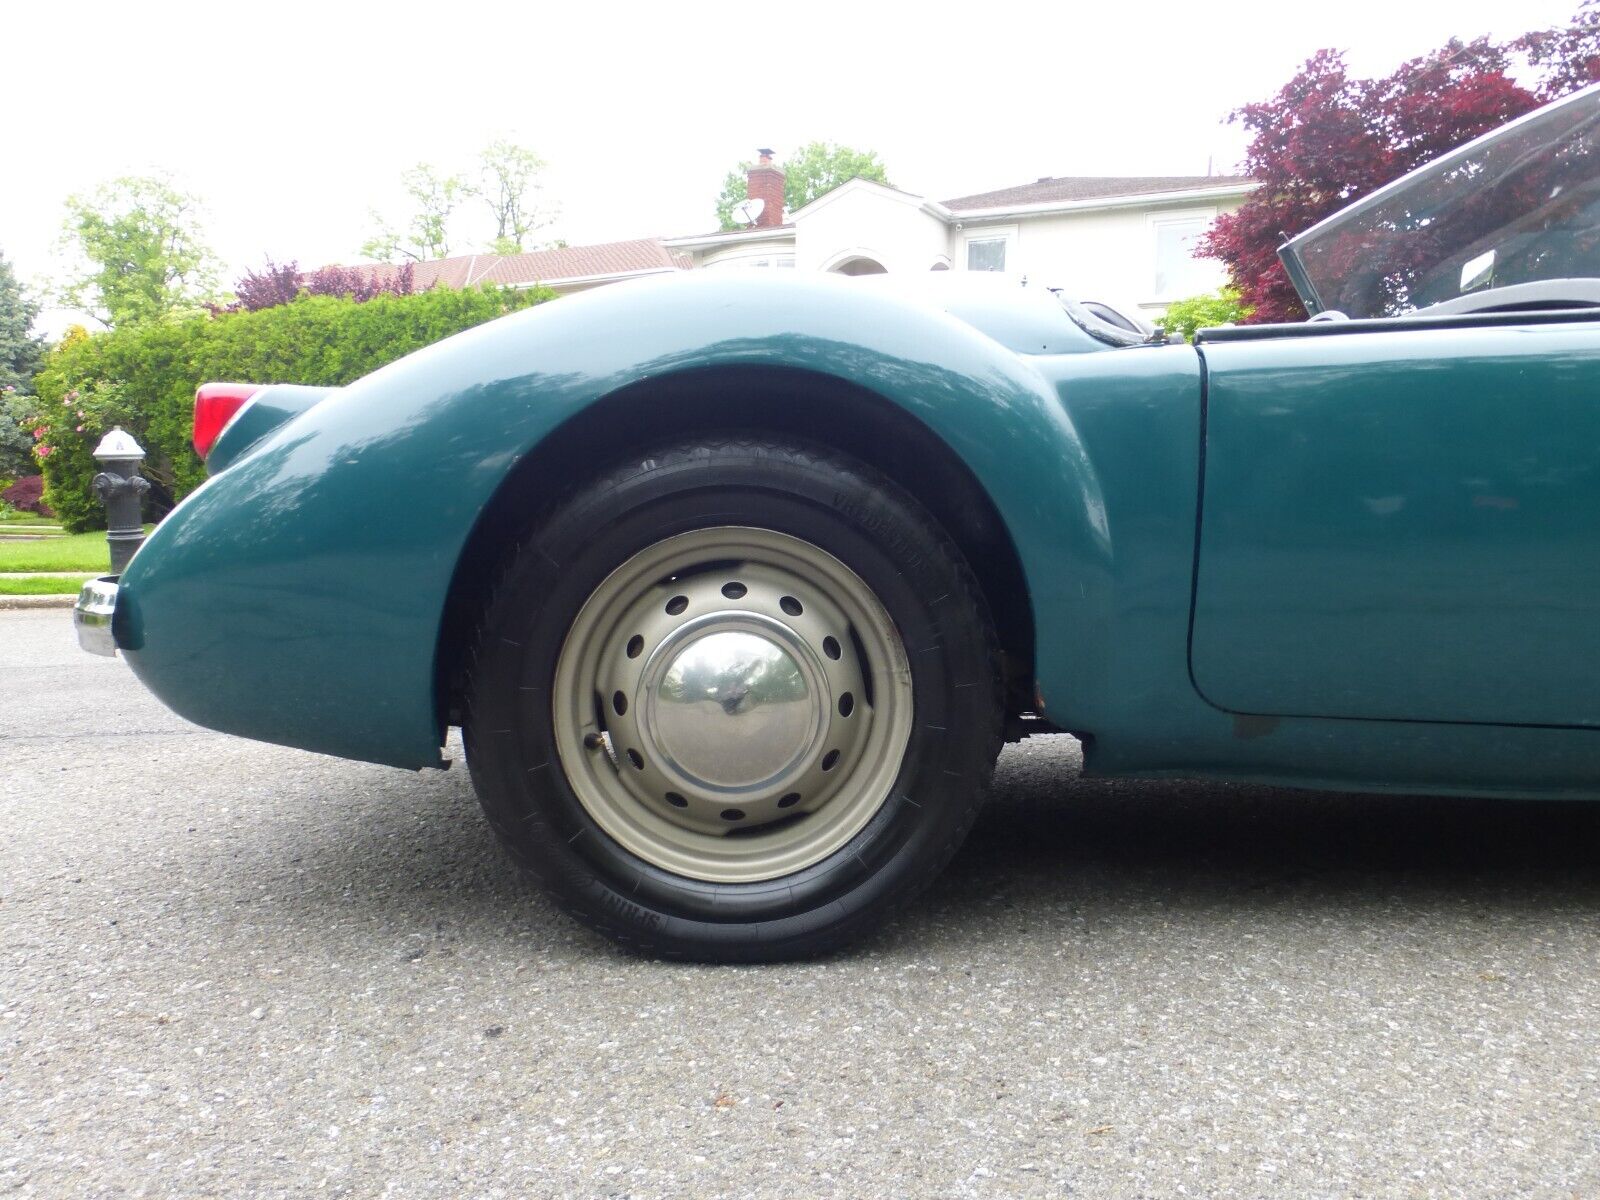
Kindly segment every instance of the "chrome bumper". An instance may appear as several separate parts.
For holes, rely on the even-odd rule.
[[[98,655],[115,657],[117,650],[113,637],[112,624],[118,593],[118,577],[113,575],[87,581],[82,587],[74,608],[74,624],[80,646],[83,650]]]

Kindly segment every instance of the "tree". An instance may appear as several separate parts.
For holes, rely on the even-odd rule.
[[[364,256],[384,262],[392,262],[402,258],[418,262],[450,257],[452,235],[452,217],[465,199],[473,193],[470,184],[458,174],[442,175],[431,165],[423,163],[403,173],[402,184],[412,203],[413,211],[402,230],[392,227],[375,211],[372,215],[379,231],[360,248]]]
[[[1583,0],[1571,23],[1562,29],[1529,32],[1512,44],[1527,60],[1540,77],[1540,97],[1544,100],[1554,99],[1600,79],[1600,0]]]
[[[122,177],[103,185],[88,196],[69,196],[63,240],[84,262],[82,273],[62,288],[62,302],[91,313],[111,327],[155,320],[194,308],[212,294],[215,281],[215,259],[203,241],[198,226],[198,200],[178,190],[164,176]]]
[[[33,374],[38,370],[44,351],[42,339],[31,334],[31,327],[39,312],[40,305],[28,296],[16,278],[13,267],[0,251],[0,389],[11,388],[17,393],[30,393]]]
[[[785,174],[785,207],[792,212],[852,179],[861,178],[888,185],[886,170],[875,151],[863,151],[815,140],[800,148],[781,164]],[[733,207],[748,197],[747,174],[753,163],[743,162],[726,176],[722,190],[717,200],[717,213],[721,228],[727,230],[739,228],[732,214]]]
[[[532,150],[502,139],[491,142],[480,154],[480,179],[475,191],[490,210],[496,228],[490,250],[498,254],[514,254],[524,252],[527,236],[536,229],[548,224],[551,217],[538,206],[537,194],[541,187],[538,178],[546,165]]]
[[[43,342],[29,332],[39,310],[38,303],[29,298],[17,280],[12,265],[0,253],[0,485],[32,471],[34,464],[28,419],[32,406],[32,379],[42,362]]]
[[[1229,117],[1251,132],[1243,170],[1260,185],[1239,210],[1219,217],[1202,243],[1200,252],[1224,261],[1252,322],[1296,321],[1306,315],[1275,253],[1282,242],[1361,196],[1477,136],[1600,75],[1600,0],[1585,0],[1570,27],[1497,44],[1484,37],[1466,43],[1453,39],[1435,53],[1405,62],[1389,76],[1375,79],[1351,79],[1341,53],[1321,50],[1271,99],[1242,107]],[[1509,73],[1520,62],[1528,63],[1536,88],[1520,86]]]

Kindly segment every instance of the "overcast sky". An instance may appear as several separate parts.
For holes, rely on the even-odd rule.
[[[1065,174],[1223,174],[1237,165],[1244,139],[1223,120],[1232,107],[1273,93],[1316,48],[1344,48],[1358,73],[1380,73],[1455,36],[1510,35],[1566,20],[1578,0],[1504,0],[1180,3],[912,4],[746,2],[619,4],[437,0],[429,5],[278,1],[268,4],[139,2],[42,4],[0,0],[0,47],[4,51],[0,247],[29,282],[58,278],[63,198],[117,175],[165,170],[205,201],[206,236],[225,264],[224,283],[268,256],[309,266],[356,260],[374,208],[400,213],[399,172],[419,161],[465,169],[484,142],[503,135],[535,148],[549,163],[545,192],[561,213],[545,234],[574,244],[714,229],[714,200],[726,170],[764,144],[781,155],[813,138],[878,150],[895,185],[938,199]]]

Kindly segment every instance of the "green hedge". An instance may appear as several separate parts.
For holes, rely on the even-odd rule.
[[[132,327],[94,335],[69,335],[48,357],[36,380],[37,402],[36,448],[46,481],[46,499],[69,532],[103,528],[105,515],[90,488],[97,467],[90,453],[107,428],[121,424],[147,448],[146,474],[175,501],[204,481],[204,467],[191,448],[193,390],[208,379],[342,386],[412,351],[506,313],[554,297],[548,289],[476,289],[439,290],[405,296],[381,295],[361,303],[342,298],[305,296],[279,307]]]

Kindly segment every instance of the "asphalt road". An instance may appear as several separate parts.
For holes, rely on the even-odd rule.
[[[123,663],[78,654],[63,611],[0,612],[0,1193],[28,1196],[844,1196],[1597,1196],[1600,1177],[1600,806],[1315,795],[1237,786],[1082,782],[1071,739],[1041,739],[1006,752],[993,802],[966,850],[924,903],[858,951],[819,964],[758,968],[676,967],[624,956],[566,921],[516,880],[480,821],[464,769],[415,775],[239,741],[185,725],[141,691]]]

